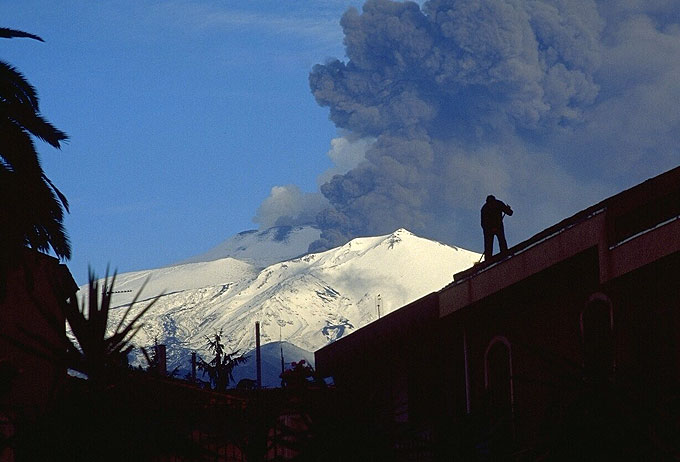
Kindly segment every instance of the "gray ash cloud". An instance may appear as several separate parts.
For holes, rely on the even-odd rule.
[[[310,88],[318,104],[329,108],[330,119],[339,129],[357,139],[371,139],[362,162],[319,187],[328,204],[315,218],[323,236],[309,250],[321,250],[337,246],[356,236],[388,233],[400,227],[446,242],[472,243],[479,233],[478,210],[487,194],[494,193],[520,210],[517,233],[525,236],[602,197],[678,164],[680,157],[675,134],[680,126],[677,108],[680,98],[680,15],[678,2],[562,0],[431,0],[420,6],[416,3],[368,0],[360,12],[352,8],[341,19],[347,56],[314,66],[309,76]]]

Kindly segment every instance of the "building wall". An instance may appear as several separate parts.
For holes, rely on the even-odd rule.
[[[50,396],[59,382],[65,377],[66,369],[54,362],[54,353],[49,347],[59,348],[61,336],[65,335],[65,319],[59,303],[75,293],[77,287],[66,267],[53,258],[37,252],[26,249],[20,264],[9,268],[5,276],[4,292],[0,299],[0,360],[10,364],[17,374],[11,381],[9,394],[0,398],[0,406],[11,408],[15,412],[37,412],[46,405]]]
[[[672,233],[680,223],[677,219],[646,231],[628,242],[600,243],[531,275],[454,310],[442,306],[445,315],[441,320],[442,338],[454,337],[467,346],[467,372],[458,355],[448,362],[448,407],[452,421],[463,421],[473,416],[487,425],[486,432],[495,425],[494,388],[489,382],[494,374],[488,356],[494,343],[505,345],[512,365],[506,395],[511,406],[510,424],[507,430],[514,450],[539,447],[554,436],[546,434],[555,423],[564,421],[577,406],[582,406],[587,393],[600,393],[597,398],[608,404],[610,413],[620,413],[620,419],[634,422],[624,429],[618,428],[619,433],[641,438],[651,428],[663,433],[670,427],[678,430],[680,394],[680,252],[678,248],[680,233]],[[549,253],[554,242],[547,241],[536,249]],[[599,299],[601,313],[592,318],[592,310]],[[657,452],[653,436],[643,442]],[[460,390],[460,376],[466,377],[467,388]],[[452,299],[448,293],[442,303]],[[491,444],[488,439],[478,444]],[[501,369],[495,375],[504,376]]]
[[[393,460],[409,460],[413,457],[421,457],[423,452],[431,453],[429,444],[437,430],[436,422],[445,416],[444,396],[444,370],[440,365],[446,360],[440,347],[437,327],[439,310],[437,294],[431,294],[408,305],[357,331],[343,340],[328,345],[315,353],[316,370],[323,376],[333,376],[336,386],[350,406],[355,408],[356,424],[369,429],[371,439],[388,441],[388,450],[392,451]]]
[[[610,294],[614,310],[614,322],[616,337],[616,349],[617,373],[626,378],[634,377],[641,381],[644,388],[664,394],[672,390],[672,386],[680,386],[680,286],[679,282],[680,268],[680,252],[676,252],[607,283],[603,290]]]
[[[510,249],[509,254],[455,275],[454,282],[440,291],[437,300],[422,299],[317,352],[317,367],[326,375],[335,375],[337,386],[376,397],[375,404],[367,403],[367,411],[390,416],[396,422],[407,408],[407,421],[433,430],[435,451],[418,460],[436,460],[434,453],[462,459],[480,457],[555,457],[573,461],[599,454],[608,459],[645,458],[653,460],[680,454],[680,207],[680,167],[589,207]]]
[[[487,355],[491,347],[499,342],[507,347],[512,365],[511,377],[512,385],[508,387],[512,409],[512,429],[520,446],[533,444],[541,422],[544,418],[548,403],[558,398],[568,381],[578,379],[580,362],[579,313],[588,297],[599,286],[596,249],[589,249],[542,272],[513,285],[441,320],[442,338],[454,336],[460,341],[464,336],[467,347],[467,381],[465,368],[461,368],[461,359],[447,364],[449,375],[454,380],[449,388],[456,393],[449,398],[451,418],[458,421],[463,418],[460,411],[487,418],[494,412],[490,394],[494,387],[488,382],[494,371],[488,367]],[[467,389],[459,387],[461,380],[468,383]],[[458,349],[464,352],[464,346],[460,345]]]

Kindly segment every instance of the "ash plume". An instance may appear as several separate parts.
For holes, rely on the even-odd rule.
[[[677,108],[680,96],[680,5],[673,1],[513,0],[429,0],[422,5],[384,0],[367,0],[361,12],[351,7],[341,18],[346,57],[314,66],[308,80],[317,104],[329,108],[330,120],[352,139],[366,140],[364,157],[357,165],[321,184],[320,191],[329,203],[315,218],[323,234],[309,249],[315,251],[337,246],[356,236],[389,233],[400,226],[437,240],[479,247],[478,210],[487,194],[494,194],[512,204],[519,213],[512,225],[522,238],[603,197],[677,165],[680,155],[676,137],[680,124]]]

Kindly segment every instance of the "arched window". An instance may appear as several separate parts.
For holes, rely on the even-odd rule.
[[[614,341],[614,319],[612,303],[606,295],[598,292],[590,296],[584,309],[580,314],[580,325],[583,353],[583,360],[584,372],[587,377],[606,377],[612,374],[615,368]]]
[[[490,411],[497,416],[509,416],[513,414],[514,396],[512,373],[512,358],[511,345],[505,337],[497,336],[489,344],[485,353],[485,386],[489,399]]]

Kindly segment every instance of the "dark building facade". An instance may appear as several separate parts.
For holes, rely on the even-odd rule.
[[[61,345],[66,323],[61,304],[77,292],[78,287],[68,269],[55,258],[28,248],[23,250],[17,264],[5,269],[0,278],[0,361],[4,372],[2,383],[4,392],[0,398],[1,409],[9,408],[18,412],[39,412],[47,403],[50,397],[66,374],[65,366],[58,365],[47,356],[46,345]]]
[[[510,459],[574,460],[589,457],[659,459],[676,457],[680,438],[680,168],[676,168],[583,210],[510,249],[509,253],[455,275],[453,283],[316,352],[316,363],[319,373],[334,376],[337,388],[346,388],[366,400],[376,426],[385,436],[396,460],[431,460],[456,457],[463,460]]]

